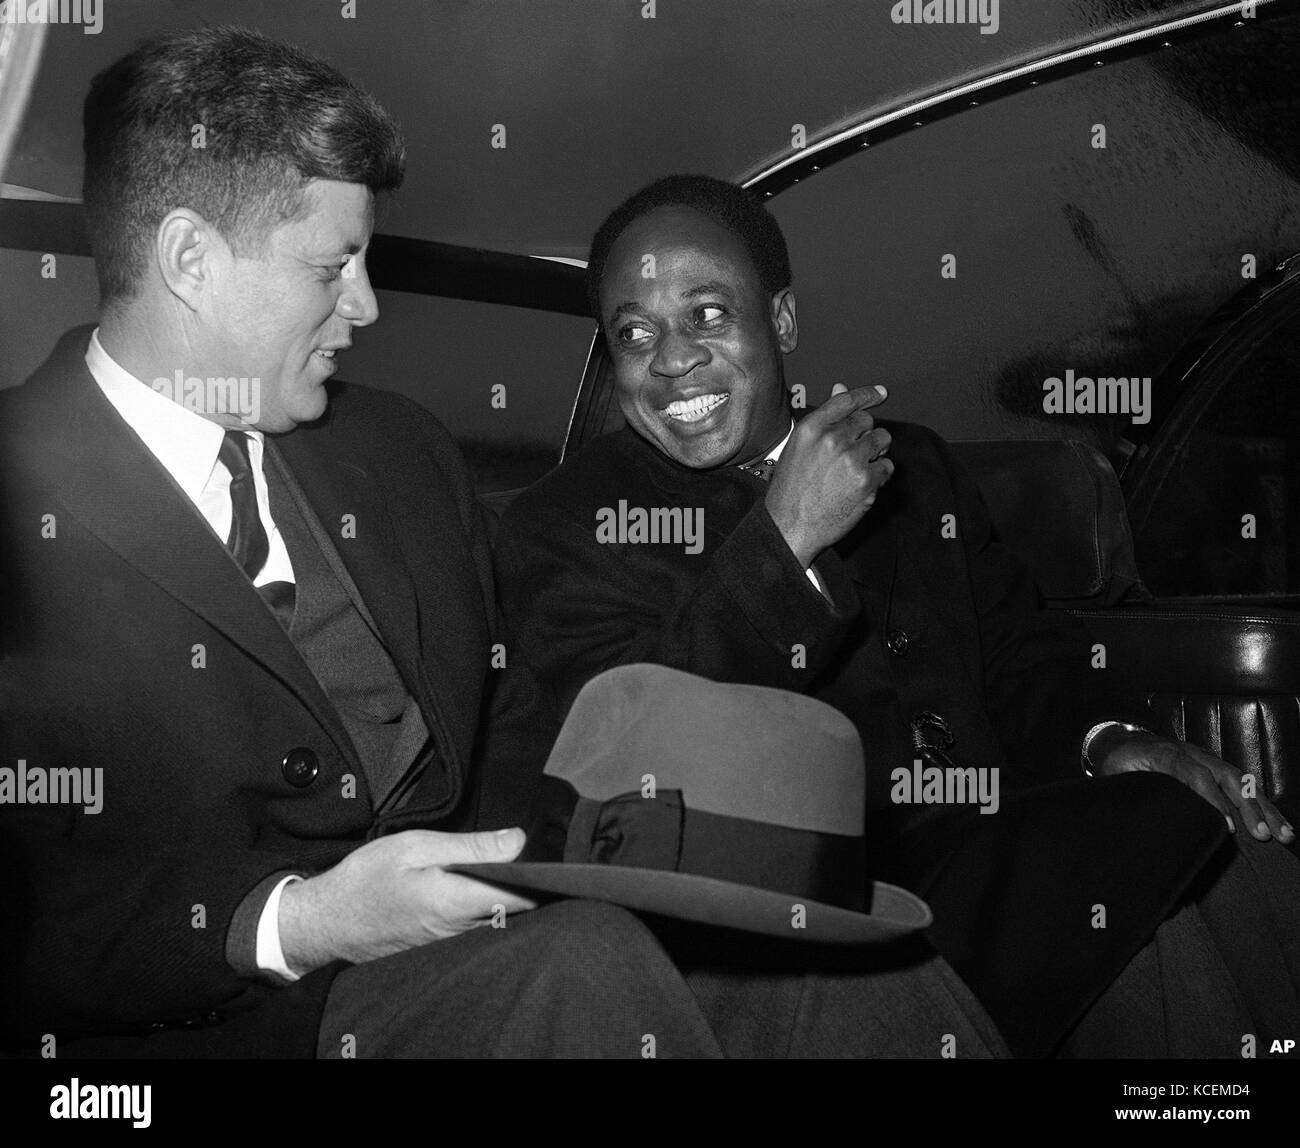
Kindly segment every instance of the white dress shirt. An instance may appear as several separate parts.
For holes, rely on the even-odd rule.
[[[217,459],[226,429],[136,379],[106,352],[94,331],[84,361],[106,398],[183,490],[224,545],[233,519],[229,470]],[[274,581],[295,581],[286,545],[271,516],[267,486],[263,468],[265,445],[261,431],[247,430],[250,463],[254,479],[259,515],[268,539],[268,559],[255,579],[255,586]]]
[[[782,440],[764,455],[764,460],[774,462],[778,461],[794,430],[794,422],[792,418],[790,429]],[[810,565],[805,572],[813,586],[826,598],[826,593],[814,570]]]
[[[226,430],[134,377],[112,358],[101,345],[97,329],[92,333],[85,357],[86,366],[105,397],[185,493],[224,546],[233,518],[229,470],[217,459]],[[254,479],[259,516],[268,538],[268,559],[254,581],[259,586],[272,581],[295,581],[286,545],[271,516],[263,464],[265,447],[261,431],[248,430],[250,464]],[[287,968],[278,933],[278,908],[285,884],[302,878],[289,876],[275,886],[259,918],[255,954],[259,967],[294,981],[299,978]]]

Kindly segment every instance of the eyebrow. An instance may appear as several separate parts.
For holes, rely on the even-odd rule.
[[[714,294],[732,298],[733,293],[726,285],[719,282],[710,282],[691,288],[683,292],[680,298],[684,300],[694,299],[703,295]]]
[[[318,249],[310,254],[309,258],[321,262],[331,261],[341,254],[350,257],[360,252],[366,245],[353,242],[337,248],[327,249]]]
[[[679,297],[680,301],[689,301],[705,295],[719,295],[729,299],[734,298],[734,292],[723,283],[712,281],[689,288],[681,293]],[[629,299],[617,305],[611,314],[616,317],[626,312],[635,312],[641,310],[641,305],[637,302]]]

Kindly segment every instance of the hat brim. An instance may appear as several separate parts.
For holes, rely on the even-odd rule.
[[[863,913],[778,892],[675,871],[643,869],[601,864],[571,864],[555,862],[455,863],[445,869],[507,887],[611,902],[627,908],[692,922],[781,938],[835,944],[863,944],[893,940],[930,926],[932,913],[924,901],[906,890],[881,882],[871,883],[871,913]],[[804,913],[796,914],[796,905],[803,905]]]

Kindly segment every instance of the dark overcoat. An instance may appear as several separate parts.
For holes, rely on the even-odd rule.
[[[1093,669],[1092,641],[1069,617],[1044,609],[1028,571],[996,538],[980,496],[938,436],[919,426],[887,421],[896,471],[860,525],[815,563],[830,602],[811,585],[765,508],[763,481],[733,467],[697,471],[677,463],[629,429],[598,438],[511,504],[496,545],[503,606],[518,651],[562,714],[586,680],[612,665],[655,662],[716,679],[784,688],[814,695],[848,714],[862,736],[868,775],[868,820],[873,876],[899,880],[929,900],[936,916],[932,941],[973,988],[1019,1054],[1045,1055],[1155,931],[1227,835],[1221,815],[1182,784],[1153,774],[1092,781],[1081,774],[1080,742],[1096,720],[1125,716],[1125,702],[1105,670]],[[924,712],[941,716],[955,739],[947,752],[959,766],[999,771],[1000,809],[985,815],[972,806],[899,804],[895,772],[916,762],[912,720]],[[659,514],[656,541],[641,541],[636,512],[681,510],[679,538],[671,514]]]

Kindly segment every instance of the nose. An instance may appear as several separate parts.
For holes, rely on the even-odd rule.
[[[674,378],[684,376],[696,367],[708,362],[711,356],[706,347],[683,332],[670,331],[661,338],[649,366],[652,374]]]
[[[352,277],[343,280],[344,285],[337,304],[337,311],[352,324],[358,326],[365,326],[374,323],[378,318],[379,310],[376,296],[372,287],[363,261],[359,258],[354,261],[356,272]]]

